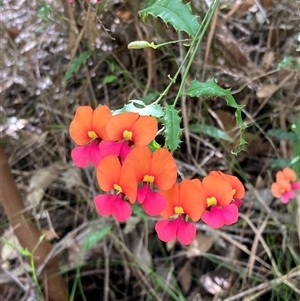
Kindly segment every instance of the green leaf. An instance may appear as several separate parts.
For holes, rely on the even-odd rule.
[[[246,126],[243,121],[242,116],[242,105],[237,104],[231,93],[229,89],[224,89],[219,86],[213,78],[207,82],[200,82],[196,80],[192,80],[190,87],[186,90],[186,94],[192,97],[224,97],[227,103],[227,105],[236,109],[235,114],[236,121],[240,128],[240,135],[239,144],[235,152],[232,151],[233,154],[237,154],[244,149],[244,145],[247,143],[244,138],[244,133]]]
[[[106,83],[111,83],[117,79],[117,76],[113,75],[107,75],[106,77],[105,75],[103,82]]]
[[[180,138],[182,133],[183,129],[180,128],[181,117],[179,116],[179,112],[171,105],[166,105],[165,110],[165,115],[163,119],[164,124],[165,128],[165,132],[164,132],[166,140],[166,147],[169,148],[172,152],[176,150],[181,142]]]
[[[95,245],[103,239],[111,230],[111,226],[104,226],[103,228],[94,232],[89,233],[85,241],[85,248],[88,249],[92,248]]]
[[[44,21],[48,23],[50,21],[49,17],[50,13],[50,9],[51,10],[49,5],[44,3],[45,4],[43,4],[37,8],[37,14],[39,18],[40,18]]]
[[[189,126],[189,130],[193,133],[201,133],[219,140],[221,139],[226,141],[233,142],[233,140],[227,133],[220,129],[216,127],[204,124],[192,124]]]
[[[267,133],[268,135],[275,138],[279,140],[283,140],[296,141],[298,140],[297,135],[293,132],[288,132],[282,129],[271,129],[267,131]]]
[[[93,53],[86,51],[79,56],[74,58],[69,66],[67,71],[63,79],[63,81],[66,81],[72,77],[74,73],[76,73],[82,65],[86,63],[88,59],[91,55]]]
[[[191,7],[190,3],[183,4],[181,0],[156,0],[154,4],[147,8],[140,11],[139,13],[144,23],[149,14],[156,18],[159,17],[167,24],[171,24],[176,31],[185,31],[188,35],[193,36],[195,35],[199,27],[199,24],[197,19],[198,17],[192,14]]]
[[[275,159],[270,162],[270,167],[274,168],[278,168],[282,169],[286,167],[289,167],[291,164],[291,160],[287,159]]]
[[[113,111],[113,115],[120,114],[118,113],[125,112],[134,112],[139,114],[142,116],[152,116],[156,118],[160,118],[164,116],[164,112],[162,107],[158,104],[154,104],[146,105],[143,101],[139,100],[130,100],[131,103],[124,106],[123,108],[116,110]]]

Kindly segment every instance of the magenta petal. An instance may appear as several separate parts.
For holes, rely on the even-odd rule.
[[[103,158],[109,155],[113,155],[118,157],[120,155],[121,145],[122,147],[121,143],[113,141],[101,141],[99,145],[100,151]]]
[[[137,195],[137,201],[141,204],[143,204],[148,193],[149,188],[149,184],[145,184],[140,188],[138,188]]]
[[[168,242],[176,238],[177,230],[177,220],[160,220],[156,223],[155,228],[155,229],[160,240],[165,241],[163,242]]]
[[[91,163],[89,150],[88,146],[76,146],[71,152],[71,156],[76,166],[82,168],[87,166]]]
[[[94,202],[97,209],[100,215],[107,216],[111,214],[120,222],[123,222],[129,218],[132,213],[132,209],[128,202],[118,195],[99,195],[95,197]]]
[[[238,207],[240,207],[242,205],[243,201],[239,199],[233,199],[231,203],[229,204],[233,204],[237,206]]]
[[[180,216],[176,219],[178,220],[177,225],[177,238],[183,245],[187,245],[191,243],[194,239],[196,234],[196,228],[194,224],[189,222],[187,222],[185,221],[183,216]]]
[[[291,188],[294,190],[300,190],[300,182],[295,182],[291,183]]]
[[[223,216],[224,224],[227,225],[231,225],[237,222],[238,218],[238,207],[234,204],[230,204],[226,206],[224,206],[221,210],[221,212]]]
[[[99,214],[103,216],[109,216],[111,213],[112,215],[112,209],[111,205],[115,196],[116,195],[108,195],[104,194],[106,195],[97,195],[94,199],[94,203]]]
[[[89,155],[91,163],[97,168],[100,162],[103,157],[100,152],[99,145],[98,141],[94,140],[96,141],[93,141],[87,146],[89,151]]]
[[[155,216],[161,213],[162,210],[166,207],[167,203],[166,199],[160,193],[152,191],[150,187],[149,189],[145,199],[143,203],[143,208],[146,213],[151,216]]]
[[[216,206],[211,206],[210,211],[206,211],[202,214],[201,219],[209,226],[214,229],[216,229],[221,227],[224,225],[224,221],[222,213],[220,209]]]
[[[119,142],[121,143],[120,154],[121,162],[123,163],[125,160],[128,154],[131,152],[132,148],[129,146],[128,141],[124,140],[125,141]]]
[[[292,190],[285,192],[281,197],[281,201],[283,204],[287,204],[291,198],[292,199],[295,198],[295,192]]]

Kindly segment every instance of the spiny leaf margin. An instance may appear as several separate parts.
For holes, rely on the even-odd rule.
[[[168,23],[172,25],[176,31],[182,31],[186,32],[189,36],[195,36],[199,27],[199,24],[197,20],[198,16],[192,14],[191,3],[183,4],[181,0],[156,0],[154,4],[149,7],[139,11],[139,13],[144,23],[149,14],[156,18],[160,17],[167,25]]]

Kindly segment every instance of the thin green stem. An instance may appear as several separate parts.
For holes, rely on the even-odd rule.
[[[184,73],[181,82],[179,89],[173,104],[174,108],[182,93],[190,68],[194,60],[196,54],[202,41],[204,35],[218,6],[220,1],[219,0],[215,0],[210,7],[201,24],[194,40],[191,45],[190,50],[194,50],[193,51],[188,62]],[[189,56],[190,52],[191,51],[189,51],[185,57]]]

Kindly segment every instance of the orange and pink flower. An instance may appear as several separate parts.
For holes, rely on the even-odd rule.
[[[103,191],[108,192],[113,191],[112,194],[99,195],[94,198],[94,203],[100,215],[107,216],[111,214],[120,222],[123,222],[131,215],[132,211],[131,207],[127,200],[128,199],[131,204],[135,203],[137,192],[137,184],[134,171],[131,165],[127,164],[122,165],[117,157],[113,156],[107,156],[101,160],[98,166],[96,176],[100,187]]]
[[[225,225],[230,225],[238,221],[238,208],[242,203],[241,199],[245,196],[245,191],[244,187],[237,177],[225,174],[220,171],[212,171],[208,176],[204,178],[199,188],[201,191],[200,196],[201,202],[206,203],[206,209],[201,218],[204,222],[214,229],[219,228]]]
[[[169,190],[159,192],[167,199],[167,207],[161,212],[161,216],[167,220],[161,220],[156,223],[155,228],[159,238],[163,241],[167,242],[177,238],[182,244],[187,245],[191,243],[195,237],[196,233],[196,228],[194,224],[188,221],[189,218],[195,222],[199,220],[206,207],[206,203],[199,201],[199,194],[200,192],[199,187],[196,183],[200,180],[191,180],[185,179],[179,184],[175,183]]]
[[[142,204],[145,212],[151,216],[157,215],[166,207],[166,199],[159,193],[152,190],[156,187],[159,189],[166,190],[171,188],[176,181],[177,175],[177,166],[170,152],[165,149],[161,148],[151,152],[148,146],[138,146],[132,150],[126,158],[125,164],[130,164],[134,169],[137,182],[143,184],[138,188],[137,197],[138,202]]]
[[[106,132],[106,125],[108,121],[112,116],[110,109],[104,105],[98,107],[94,110],[89,106],[82,106],[78,107],[76,111],[75,116],[70,125],[69,132],[71,137],[78,146],[73,149],[71,153],[71,156],[76,166],[81,167],[85,167],[92,163],[97,166],[102,158],[99,148],[99,143],[103,140],[108,139]]]
[[[276,177],[276,181],[272,184],[271,188],[271,192],[275,198],[280,198],[282,203],[286,204],[290,201],[288,200],[295,198],[295,192],[296,190],[300,190],[300,182],[296,182],[297,176],[294,170],[288,167],[286,167],[281,171],[277,172]]]
[[[158,122],[154,117],[150,116],[140,116],[139,114],[131,112],[124,112],[113,116],[107,123],[106,130],[109,141],[105,141],[101,142],[99,146],[102,155],[104,156],[111,155],[120,156],[122,162],[123,162],[132,149],[132,146],[144,146],[149,144],[155,137],[157,133],[158,129]]]

